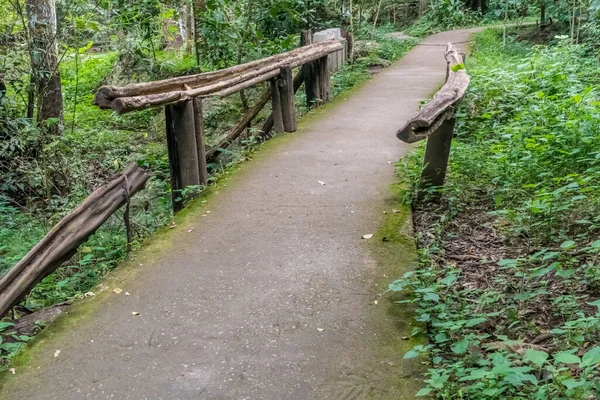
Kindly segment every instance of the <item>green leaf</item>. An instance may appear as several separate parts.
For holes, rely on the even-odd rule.
[[[525,353],[525,355],[524,360],[532,363],[536,365],[537,366],[542,366],[548,358],[550,356],[545,352],[532,349],[527,349]]]
[[[558,262],[555,262],[550,265],[546,267],[542,268],[538,268],[527,275],[532,278],[537,277],[543,276],[549,273],[555,269],[560,265]]]
[[[434,293],[427,293],[423,298],[424,301],[430,301],[439,302],[440,297],[438,294]]]
[[[458,72],[460,70],[466,69],[465,68],[464,64],[460,63],[452,66],[451,65],[451,70],[454,72]]]
[[[565,249],[569,249],[574,247],[575,246],[575,242],[571,240],[567,240],[569,241],[564,241],[560,246],[560,248]]]
[[[583,385],[586,382],[580,381],[575,380],[577,379],[568,379],[561,382],[564,384],[567,389],[573,389]]]
[[[490,372],[490,371],[483,369],[475,369],[470,372],[470,375],[464,377],[460,379],[460,381],[477,380],[481,379],[487,376]]]
[[[588,366],[592,366],[597,364],[600,363],[600,345],[589,350],[583,355],[581,364],[586,367]]]
[[[14,325],[14,323],[8,322],[0,322],[0,331],[2,331],[7,328],[9,327],[13,327]]]
[[[468,320],[465,325],[467,327],[472,327],[480,324],[486,321],[487,321],[487,319],[482,317],[478,318],[476,318]]]
[[[426,396],[431,393],[432,389],[433,388],[423,388],[417,392],[416,396]]]
[[[464,354],[468,348],[469,343],[468,339],[464,339],[455,343],[451,347],[452,352],[456,354]]]
[[[448,340],[446,334],[442,332],[437,334],[436,334],[434,338],[437,343],[439,343],[444,342]]]
[[[409,359],[417,357],[421,354],[415,350],[410,350],[405,354],[403,358],[405,359]]]
[[[577,356],[568,352],[559,352],[554,354],[553,353],[553,358],[558,362],[566,364],[579,364],[582,360]]]
[[[448,275],[448,276],[441,280],[440,283],[449,286],[453,285],[457,280],[458,279],[458,275]]]
[[[498,261],[497,264],[502,267],[507,266],[507,267],[516,266],[517,264],[517,260],[513,259],[502,259]]]

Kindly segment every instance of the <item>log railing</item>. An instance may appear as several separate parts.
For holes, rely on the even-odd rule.
[[[327,58],[330,53],[339,52],[345,48],[342,40],[330,40],[312,44],[310,32],[302,34],[301,48],[221,70],[151,82],[131,84],[121,87],[103,86],[96,93],[94,103],[101,108],[123,113],[154,107],[165,106],[167,144],[171,174],[172,202],[174,212],[179,211],[183,206],[182,195],[184,189],[191,186],[207,185],[208,179],[207,164],[214,162],[218,155],[242,134],[267,103],[271,101],[273,111],[262,126],[262,135],[268,135],[271,130],[275,132],[294,132],[296,128],[294,94],[304,81],[309,105],[318,105],[329,100],[330,93],[329,72],[327,68]],[[224,97],[270,80],[270,85],[260,96],[255,105],[246,111],[241,121],[212,148],[205,149],[202,106],[202,97]],[[295,67],[301,67],[294,78],[292,72]]]
[[[73,211],[62,219],[55,227],[14,266],[0,280],[0,318],[4,315],[41,280],[53,272],[64,262],[70,259],[76,252],[78,247],[82,244],[119,208],[126,205],[125,222],[127,227],[128,243],[128,249],[132,240],[129,222],[129,203],[131,196],[143,189],[149,176],[144,170],[133,163],[127,167],[122,173],[110,182],[97,189],[82,203]]]
[[[292,51],[222,70],[153,82],[133,84],[121,87],[105,86],[100,88],[96,94],[94,103],[101,108],[109,108],[121,113],[139,110],[150,107],[165,106],[167,144],[171,173],[174,211],[180,210],[182,204],[178,198],[182,190],[192,185],[206,185],[208,180],[207,164],[215,160],[220,150],[225,148],[241,135],[270,99],[274,110],[261,127],[264,136],[272,130],[276,132],[294,132],[296,128],[294,95],[304,81],[312,97],[306,98],[315,103],[326,102],[329,96],[329,73],[327,69],[327,55],[343,49],[343,42],[335,40],[312,44],[309,39],[304,41],[305,46]],[[150,176],[141,168],[134,164],[126,168],[122,174],[96,190],[72,212],[65,217],[5,275],[0,278],[0,318],[16,304],[41,280],[53,272],[76,253],[77,249],[117,210],[125,205],[128,251],[132,240],[129,206],[131,196],[143,189]],[[224,97],[266,81],[270,81],[270,85],[262,94],[254,106],[247,111],[239,123],[213,149],[205,149],[202,106],[202,98],[210,96]],[[310,65],[310,73],[303,75],[303,68],[293,77],[291,68]]]
[[[397,138],[407,143],[413,143],[427,139],[424,161],[424,167],[421,178],[421,188],[436,186],[440,186],[444,184],[452,139],[454,134],[455,112],[457,105],[464,96],[469,84],[470,80],[465,68],[465,55],[458,52],[455,46],[449,43],[444,54],[447,62],[446,82],[442,88],[438,91],[430,102],[424,105],[416,116],[407,122],[405,126],[397,132]]]

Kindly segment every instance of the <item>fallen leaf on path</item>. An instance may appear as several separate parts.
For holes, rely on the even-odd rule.
[[[130,296],[130,293],[129,292],[125,292],[126,297],[127,296]]]
[[[194,228],[192,228],[188,230],[188,233],[191,233],[192,232]]]
[[[369,239],[373,237],[373,234],[366,234],[361,237],[364,239]]]
[[[378,300],[374,300],[374,304],[377,305],[378,304]]]
[[[323,332],[325,330],[322,328],[318,328],[316,329],[320,332]]]
[[[132,315],[137,316],[141,313],[138,312],[132,312]]]
[[[54,354],[55,359],[57,357],[58,357],[61,352],[61,350],[56,350]]]
[[[167,227],[170,229],[172,229],[176,227],[178,225],[174,224],[170,226]]]
[[[409,337],[408,336],[405,336],[401,337],[401,340],[409,340]]]
[[[321,185],[326,185],[326,183],[322,181],[318,180],[318,183]]]
[[[91,297],[95,296],[95,293],[90,291],[91,292],[86,292],[84,295],[84,297]]]
[[[123,290],[119,288],[114,288],[113,291],[115,294],[119,294],[123,292]]]
[[[9,371],[12,372],[10,373],[14,375],[16,372],[15,368],[10,368]]]
[[[399,213],[402,211],[394,209],[391,211],[394,213]]]

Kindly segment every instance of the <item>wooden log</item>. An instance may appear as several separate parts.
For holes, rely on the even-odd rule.
[[[180,199],[180,195],[182,188],[181,181],[179,160],[177,148],[177,142],[175,136],[175,130],[173,122],[173,116],[172,114],[173,106],[167,106],[165,109],[166,131],[167,147],[170,170],[171,193],[173,213],[176,213],[183,208],[183,203]]]
[[[55,320],[64,312],[68,309],[70,302],[64,302],[42,309],[21,317],[14,321],[14,328],[10,329],[15,331],[17,335],[35,336],[37,334],[46,326]],[[42,327],[38,322],[42,321]],[[4,339],[7,339],[11,340],[8,337]]]
[[[280,91],[281,105],[283,124],[285,132],[296,132],[296,117],[294,97],[294,90],[292,70],[289,66],[281,68],[281,77],[278,79],[278,83]]]
[[[273,128],[274,124],[274,119],[272,112],[262,125],[260,136],[268,136]],[[294,92],[295,94],[303,83],[303,72],[301,69],[294,78]]]
[[[198,97],[193,100],[196,143],[198,162],[199,178],[200,184],[206,186],[208,183],[208,177],[207,164],[205,154],[206,153],[203,120],[202,98]]]
[[[445,119],[438,128],[428,137],[424,159],[424,167],[421,178],[421,184],[423,188],[430,186],[441,186],[444,184],[451,145],[454,132],[455,120],[454,116],[447,119]]]
[[[407,122],[405,126],[399,130],[396,135],[401,140],[405,142],[410,143],[425,139],[435,131],[447,117],[447,113],[452,113],[456,105],[463,97],[468,87],[470,79],[465,70],[463,58],[453,45],[449,43],[446,49],[445,56],[448,63],[447,74],[448,78],[444,86],[437,92],[432,100],[424,106],[416,116]]]
[[[320,95],[320,99],[321,103],[325,103],[329,101],[330,93],[330,76],[328,68],[328,56],[324,56],[316,61],[316,65],[318,69],[318,82]]]
[[[126,204],[127,193],[132,196],[144,187],[149,175],[141,168],[132,163],[118,176],[110,182],[97,189],[81,204],[73,211],[65,217],[4,276],[0,280],[0,316],[2,316],[34,287],[36,283],[53,272],[64,262],[68,260],[75,254],[78,247],[82,244],[118,209]]]
[[[279,71],[275,70],[258,76],[255,78],[246,81],[215,93],[203,96],[204,97],[213,96],[222,98],[238,92],[245,89],[253,86],[264,81],[271,80],[279,75]]]
[[[277,79],[272,79],[270,82],[271,93],[272,109],[273,129],[275,133],[280,133],[284,131],[281,100],[279,86]]]
[[[262,67],[295,57],[299,57],[323,47],[327,47],[332,42],[322,42],[314,45],[309,48],[300,48],[243,64],[220,70],[193,75],[171,78],[158,81],[130,84],[122,87],[110,86],[103,86],[99,88],[96,94],[95,104],[99,105],[98,102],[103,102],[105,103],[120,97],[131,97],[177,91],[186,90],[186,87],[194,88],[238,75],[254,69],[259,69]]]
[[[180,184],[182,190],[189,186],[200,186],[199,166],[196,140],[195,121],[193,101],[190,100],[182,104],[171,106],[171,114],[173,123],[174,135],[177,146],[177,155],[179,162],[179,174],[181,178]]]
[[[315,61],[314,61],[303,64],[301,68],[304,81],[307,107],[310,108],[314,106],[316,102],[320,97],[317,75]],[[301,46],[307,46],[312,44],[312,32],[309,30],[301,32]]]
[[[206,156],[207,163],[214,162],[218,156],[221,150],[226,148],[245,131],[248,125],[262,109],[271,98],[271,91],[268,87],[261,95],[257,103],[249,110],[248,110],[244,116],[236,125],[218,144],[207,151]]]
[[[343,46],[338,40],[326,41],[324,46],[312,47],[317,45],[308,46],[300,49],[309,49],[309,50],[257,69],[252,69],[241,74],[195,88],[187,87],[183,90],[128,97],[120,97],[109,101],[105,99],[95,102],[102,108],[111,108],[119,113],[123,113],[153,107],[184,102],[198,96],[217,95],[221,96],[228,95],[272,78],[277,74],[277,70],[286,65],[294,67],[316,59],[342,48]]]

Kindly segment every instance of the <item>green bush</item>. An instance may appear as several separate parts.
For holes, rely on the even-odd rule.
[[[600,184],[600,123],[599,62],[583,47],[562,41],[557,46],[529,48],[511,41],[504,48],[499,30],[489,30],[477,36],[474,52],[467,67],[472,79],[468,94],[457,115],[457,124],[446,185],[441,191],[446,208],[432,214],[427,233],[419,234],[421,270],[406,275],[389,286],[391,291],[413,292],[419,321],[426,325],[430,344],[414,348],[406,357],[429,353],[432,364],[420,395],[435,394],[438,398],[503,399],[591,399],[600,396],[600,274],[597,267],[600,256]],[[477,210],[482,213],[476,217],[491,220],[468,223],[502,234],[502,260],[480,259],[472,270],[459,263],[444,262],[445,240],[458,234],[461,225]],[[552,342],[545,347],[529,344],[540,334],[549,334]],[[406,170],[416,188],[419,168]],[[418,160],[422,155],[422,149],[411,156]],[[481,283],[475,286],[472,279],[481,279]],[[469,236],[463,240],[479,240]]]

